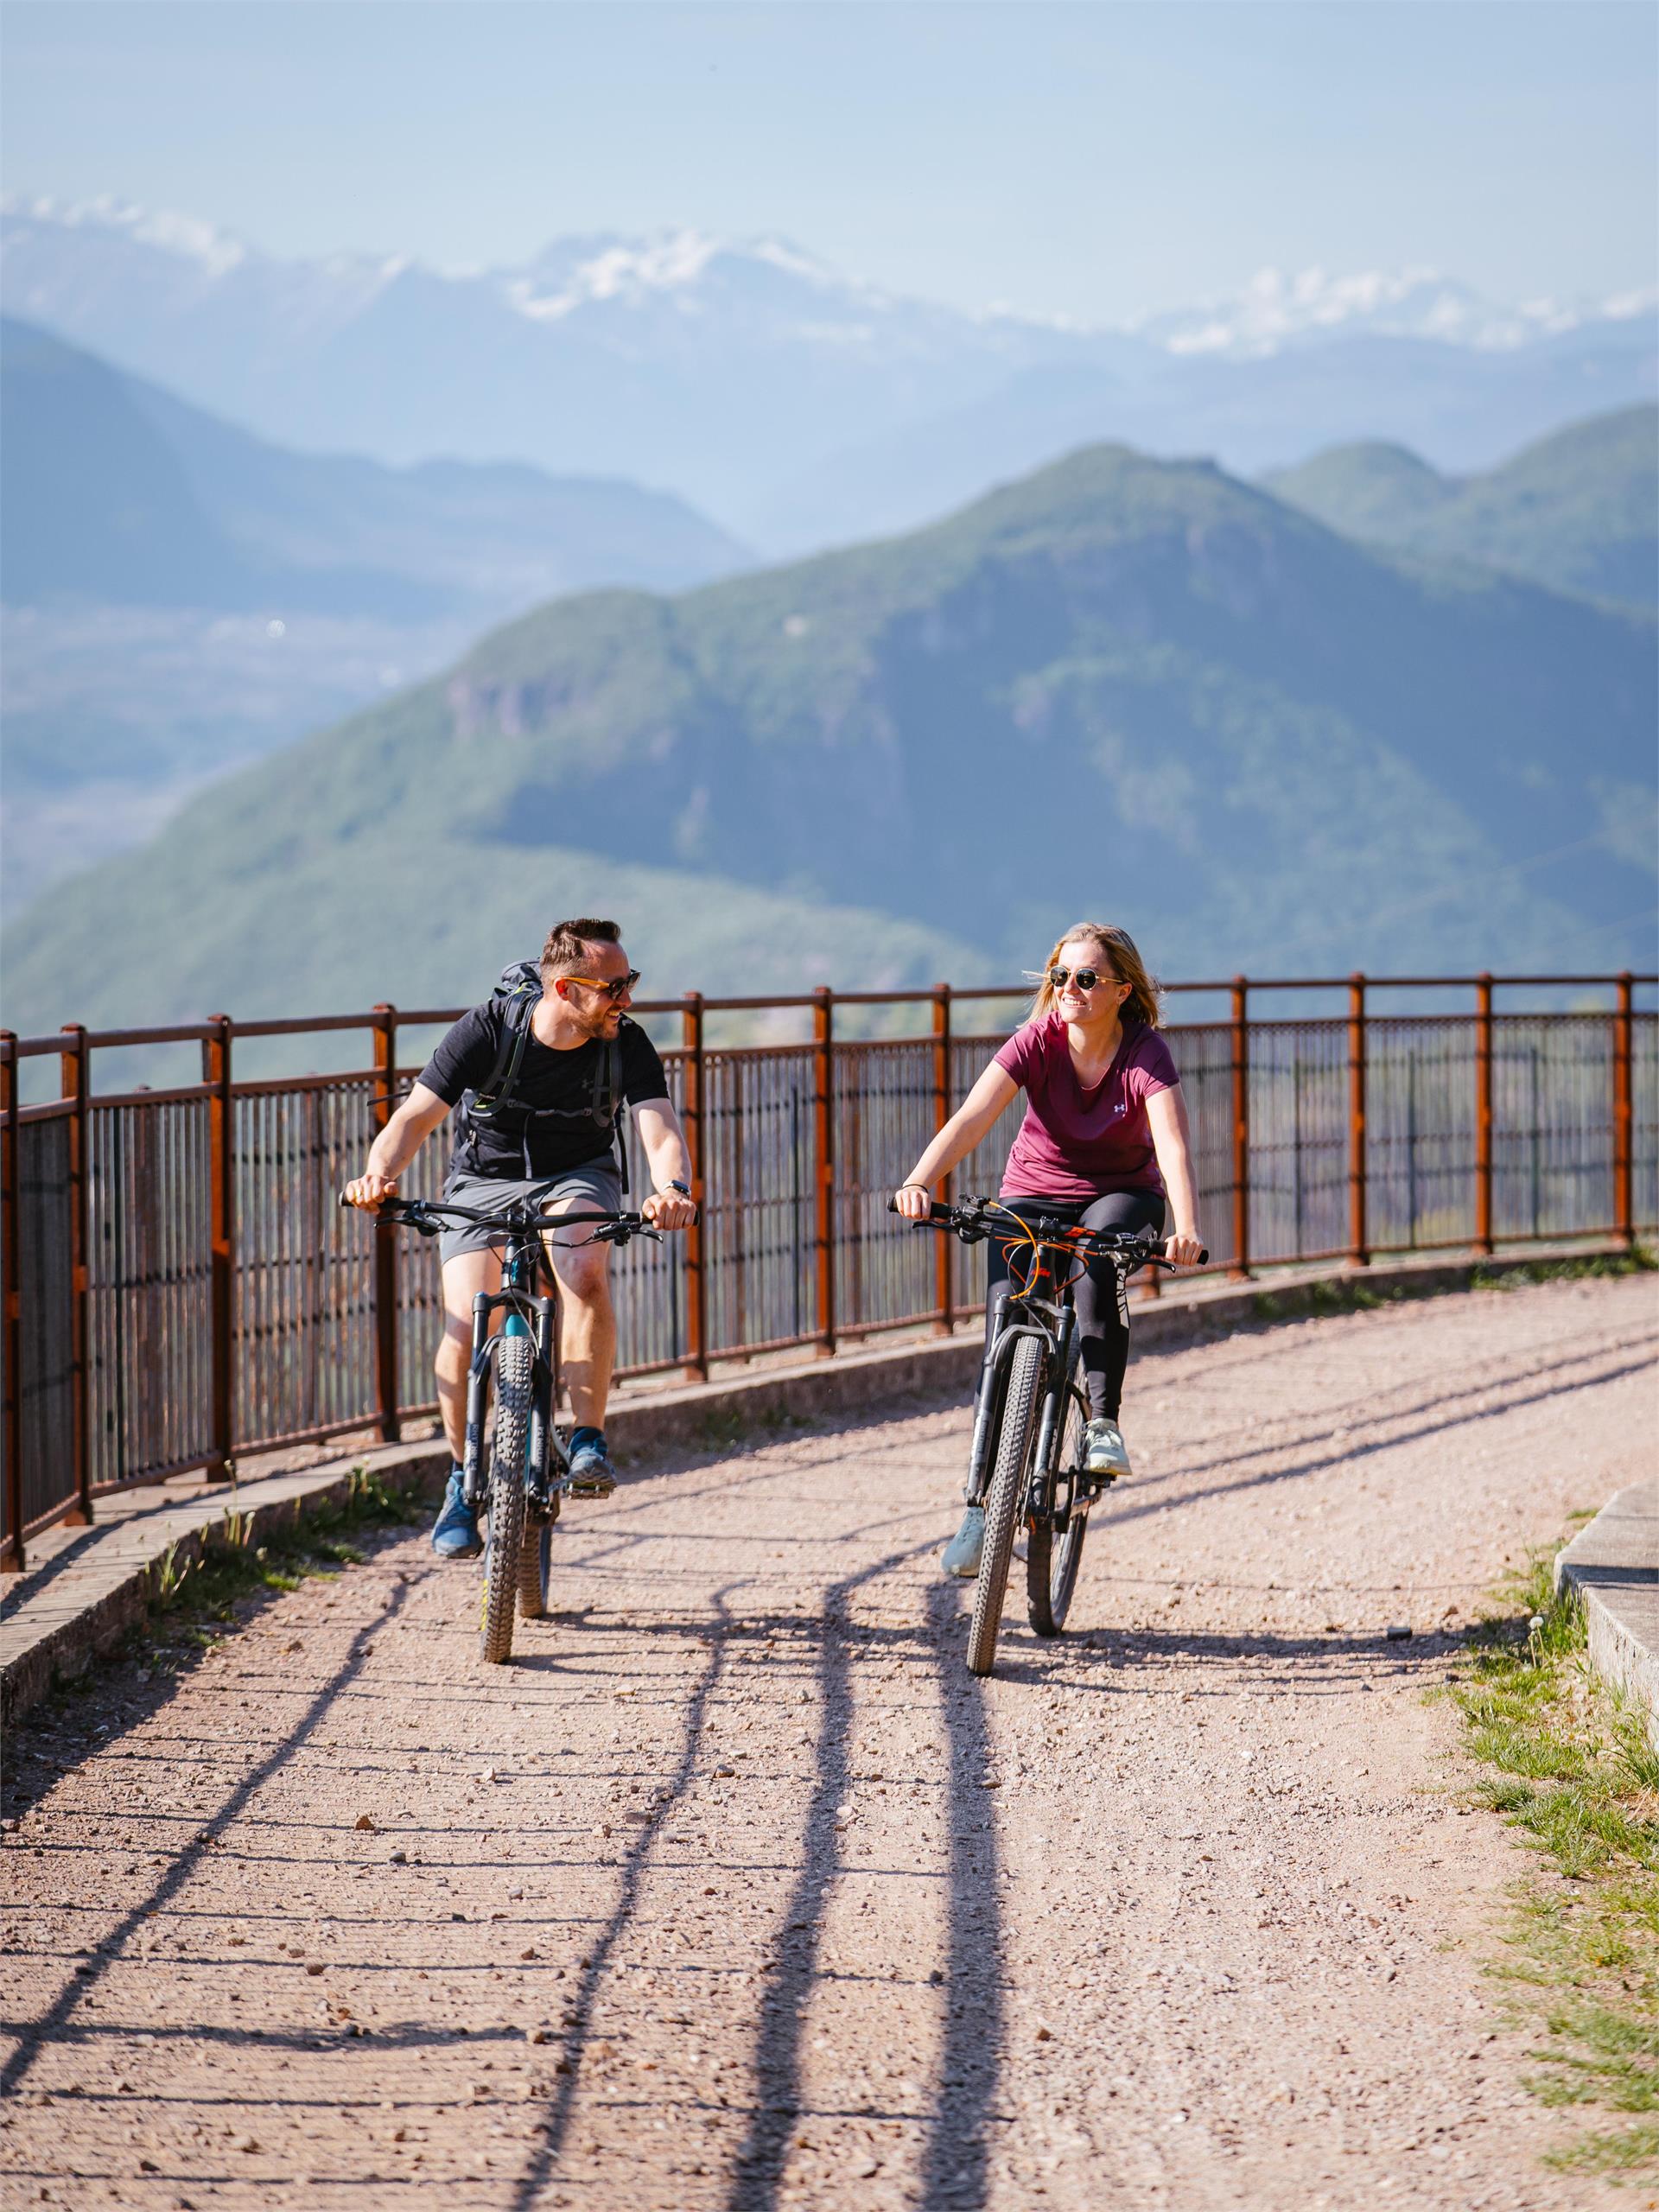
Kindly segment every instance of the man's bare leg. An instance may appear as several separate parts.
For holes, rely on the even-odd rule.
[[[616,1328],[610,1283],[610,1246],[558,1242],[551,1236],[544,1241],[559,1288],[561,1376],[569,1399],[574,1426],[603,1429],[615,1358]],[[575,1210],[586,1211],[591,1202],[582,1202]]]

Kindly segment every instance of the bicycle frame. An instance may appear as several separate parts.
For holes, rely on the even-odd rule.
[[[473,1336],[467,1395],[462,1490],[467,1505],[476,1511],[483,1507],[489,1485],[483,1440],[491,1371],[499,1344],[513,1337],[531,1337],[535,1346],[534,1380],[525,1471],[526,1490],[535,1507],[544,1510],[549,1501],[548,1469],[550,1456],[564,1462],[554,1421],[556,1300],[536,1288],[542,1266],[539,1236],[514,1233],[507,1240],[499,1292],[476,1294],[473,1308]],[[492,1319],[501,1311],[506,1317],[499,1332],[491,1329]]]
[[[1045,1253],[1039,1252],[1026,1287],[1016,1292],[1010,1285],[998,1292],[984,1359],[964,1498],[970,1503],[982,1499],[995,1441],[1002,1383],[1016,1344],[1023,1338],[1039,1338],[1045,1349],[1045,1390],[1043,1415],[1034,1465],[1039,1474],[1047,1466],[1053,1443],[1058,1405],[1062,1404],[1078,1357],[1075,1309],[1066,1287],[1055,1300],[1041,1294],[1052,1280]]]
[[[526,1440],[525,1488],[536,1517],[556,1518],[559,1484],[548,1487],[549,1462],[556,1460],[563,1479],[569,1466],[555,1427],[556,1301],[537,1289],[543,1262],[543,1239],[551,1229],[593,1225],[591,1242],[626,1243],[632,1236],[659,1236],[639,1215],[580,1211],[564,1215],[514,1215],[500,1222],[504,1254],[501,1287],[495,1294],[480,1292],[474,1300],[472,1344],[468,1373],[461,1482],[464,1501],[474,1512],[485,1507],[489,1482],[483,1442],[492,1371],[501,1344],[516,1338],[530,1338],[533,1345],[531,1406]],[[446,1219],[495,1224],[496,1217],[448,1203],[391,1198],[380,1209],[383,1217],[410,1226],[427,1236],[437,1234]],[[498,1313],[506,1316],[499,1332],[490,1326]]]
[[[1039,1213],[1026,1217],[999,1201],[978,1198],[957,1205],[934,1204],[921,1219],[970,1243],[996,1236],[1008,1249],[1009,1279],[990,1306],[965,1496],[969,1505],[982,1508],[982,1530],[967,1653],[969,1671],[982,1677],[993,1669],[1016,1526],[1027,1529],[1026,1575],[1028,1618],[1034,1633],[1048,1637],[1062,1632],[1077,1585],[1090,1508],[1115,1478],[1111,1472],[1090,1473],[1083,1453],[1089,1412],[1076,1380],[1082,1350],[1072,1287],[1090,1262],[1105,1260],[1116,1274],[1119,1309],[1127,1325],[1127,1277],[1142,1264],[1168,1266],[1160,1241],[1142,1234],[1096,1230]],[[1066,1435],[1075,1415],[1077,1423],[1069,1452]]]

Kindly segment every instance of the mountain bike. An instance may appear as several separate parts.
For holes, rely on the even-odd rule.
[[[1121,1311],[1129,1275],[1141,1266],[1173,1267],[1162,1257],[1165,1242],[1145,1232],[1088,1230],[1046,1215],[1025,1217],[995,1200],[974,1198],[957,1206],[935,1202],[925,1223],[976,1244],[995,1235],[1011,1246],[1010,1281],[1000,1288],[987,1336],[965,1497],[985,1507],[984,1540],[968,1638],[967,1664],[981,1677],[993,1671],[1017,1523],[1025,1522],[1027,1616],[1033,1632],[1049,1637],[1062,1632],[1075,1591],[1090,1508],[1116,1478],[1087,1471],[1083,1462],[1089,1409],[1077,1376],[1081,1351],[1071,1288],[1090,1258],[1103,1257],[1116,1268]]]
[[[546,1268],[543,1238],[549,1230],[591,1225],[592,1234],[580,1242],[626,1244],[633,1236],[660,1237],[639,1213],[594,1211],[549,1216],[530,1203],[491,1214],[444,1201],[385,1198],[375,1216],[432,1237],[451,1223],[480,1224],[500,1230],[504,1250],[500,1291],[478,1294],[474,1301],[472,1350],[467,1387],[461,1491],[470,1510],[488,1513],[480,1627],[480,1654],[487,1663],[503,1663],[511,1656],[514,1618],[541,1618],[546,1612],[551,1535],[570,1477],[569,1455],[554,1424],[556,1298],[538,1289]],[[486,1478],[484,1443],[493,1382],[495,1419]],[[499,1332],[491,1328],[496,1313],[506,1316]]]

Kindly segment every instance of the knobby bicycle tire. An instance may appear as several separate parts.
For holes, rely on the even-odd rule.
[[[534,1344],[527,1335],[504,1338],[495,1355],[495,1421],[488,1504],[489,1522],[480,1636],[480,1656],[488,1664],[502,1663],[511,1656],[524,1531],[525,1465],[533,1383]]]
[[[980,1677],[992,1673],[1008,1575],[1015,1523],[1023,1503],[1027,1472],[1036,1433],[1043,1372],[1043,1349],[1035,1338],[1025,1337],[1017,1341],[1011,1357],[993,1470],[987,1497],[984,1542],[968,1642],[969,1671]]]
[[[1056,1541],[1052,1524],[1046,1521],[1033,1523],[1029,1532],[1027,1562],[1027,1615],[1031,1627],[1039,1636],[1052,1637],[1062,1631],[1077,1583],[1086,1531],[1089,1499],[1079,1497],[1076,1473],[1081,1463],[1089,1408],[1075,1386],[1069,1392],[1057,1465],[1063,1472],[1071,1476],[1071,1506],[1065,1531]]]

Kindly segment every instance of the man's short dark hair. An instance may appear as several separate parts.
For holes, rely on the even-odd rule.
[[[613,920],[594,918],[575,918],[556,921],[549,931],[539,959],[543,977],[581,964],[590,947],[597,944],[620,944],[621,931]]]

